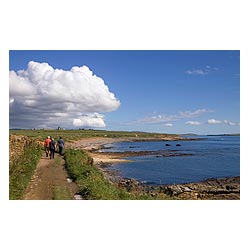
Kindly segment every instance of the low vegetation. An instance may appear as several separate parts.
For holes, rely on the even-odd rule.
[[[166,199],[170,198],[163,194],[159,194],[152,197],[151,195],[144,192],[129,192],[123,188],[121,188],[110,182],[106,179],[101,171],[96,167],[91,164],[92,158],[85,152],[78,150],[71,149],[67,150],[65,155],[66,167],[69,175],[77,184],[79,188],[79,192],[83,197],[84,199],[99,200],[131,200],[162,199]]]
[[[112,138],[145,138],[160,138],[167,135],[167,134],[154,133],[138,132],[115,131],[96,130],[9,130],[10,134],[17,135],[23,135],[28,137],[32,139],[37,139],[41,141],[42,141],[49,135],[57,140],[61,135],[65,141],[73,141],[78,140],[82,138],[105,137]],[[173,136],[177,136],[175,135],[170,135]]]
[[[33,174],[39,160],[42,154],[42,147],[40,146],[36,143],[35,142],[31,142],[24,150],[22,154],[17,158],[14,158],[16,159],[10,161],[9,170],[9,199],[12,200],[18,199],[22,199],[24,193]]]
[[[85,199],[102,199],[106,200],[113,199],[124,199],[129,198],[129,193],[128,193],[113,186],[109,181],[105,179],[100,171],[95,167],[91,165],[91,159],[88,154],[79,150],[67,150],[65,155],[66,165],[67,170],[69,175],[77,184],[79,188],[79,192],[83,197]]]

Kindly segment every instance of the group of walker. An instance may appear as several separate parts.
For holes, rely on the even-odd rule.
[[[58,145],[58,153],[61,155],[63,155],[64,142],[61,136],[58,141],[57,140],[57,144],[54,139],[55,138],[50,138],[50,136],[47,136],[47,137],[44,142],[44,146],[46,155],[46,157],[50,156],[50,159],[54,159],[54,155],[57,147]]]

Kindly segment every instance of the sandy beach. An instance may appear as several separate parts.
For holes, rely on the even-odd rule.
[[[107,144],[125,141],[131,141],[130,139],[118,138],[113,138],[101,137],[99,138],[89,138],[83,139],[73,142],[67,143],[67,148],[72,148],[86,150],[90,154],[93,159],[95,164],[104,163],[108,164],[112,163],[125,162],[128,161],[120,158],[122,157],[115,157],[114,155],[101,153],[96,152],[97,150],[102,148],[103,147]]]

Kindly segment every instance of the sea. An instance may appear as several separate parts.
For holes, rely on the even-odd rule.
[[[149,185],[160,185],[181,184],[202,181],[211,178],[216,178],[240,176],[240,136],[200,136],[194,138],[197,140],[175,141],[153,141],[131,142],[122,142],[109,144],[101,151],[106,152],[142,151],[156,151],[163,150],[167,152],[173,151],[182,154],[189,154],[184,156],[160,157],[157,153],[153,155],[130,157],[127,158],[130,162],[114,164],[109,167],[110,170],[114,170],[118,172],[120,176],[127,178],[133,178]],[[175,145],[180,144],[180,146]]]

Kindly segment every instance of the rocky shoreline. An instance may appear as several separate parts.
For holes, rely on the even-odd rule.
[[[111,164],[123,162],[127,162],[126,157],[148,155],[155,155],[155,157],[161,157],[188,156],[193,154],[183,153],[179,150],[144,151],[110,152],[101,152],[101,149],[105,148],[105,145],[113,142],[130,141],[132,142],[142,140],[115,138],[117,139],[109,138],[91,138],[87,140],[78,141],[70,145],[70,147],[86,150],[94,160],[94,164],[100,169],[108,180],[118,186],[124,188],[128,191],[137,192],[144,192],[154,196],[161,194],[171,197],[174,199],[187,200],[240,200],[240,176],[233,177],[217,178],[208,179],[200,182],[192,183],[169,185],[147,185],[146,183],[142,183],[134,179],[122,178],[117,171],[111,170],[108,168]],[[180,140],[180,138],[162,138],[161,141],[171,141]],[[181,140],[198,140],[200,139],[184,138]],[[155,138],[148,139],[146,141],[155,140]]]
[[[109,181],[118,186],[125,189],[130,192],[144,192],[153,196],[164,194],[171,197],[175,199],[188,200],[240,200],[240,176],[219,178],[212,178],[202,181],[198,182],[181,184],[169,185],[149,185],[145,183],[140,182],[132,178],[124,178],[120,176],[119,171],[112,170],[109,168],[113,163],[129,161],[127,160],[122,160],[121,158],[133,156],[150,155],[154,155],[157,157],[163,157],[186,156],[193,155],[191,154],[184,154],[177,151],[179,150],[172,150],[175,152],[169,151],[147,151],[133,152],[134,151],[121,152],[90,153],[94,158],[95,165],[102,171],[104,175]],[[107,156],[107,161],[98,161],[98,155],[102,155],[100,159],[103,159],[103,155]],[[110,161],[109,159],[115,159],[115,162]]]
[[[200,182],[183,184],[160,186],[158,189],[165,193],[176,197],[180,199],[192,199],[219,200],[240,200],[240,175],[235,177],[215,178],[208,179]]]
[[[145,183],[140,182],[132,178],[124,178],[120,176],[118,171],[110,170],[107,164],[100,163],[96,165],[103,173],[106,178],[111,182],[116,185],[125,189],[130,192],[144,192],[150,194],[151,196],[155,196],[160,194],[164,194],[171,197],[175,199],[186,200],[240,200],[240,176],[219,178],[211,178],[200,182],[188,183],[184,184],[166,185],[148,185]]]

